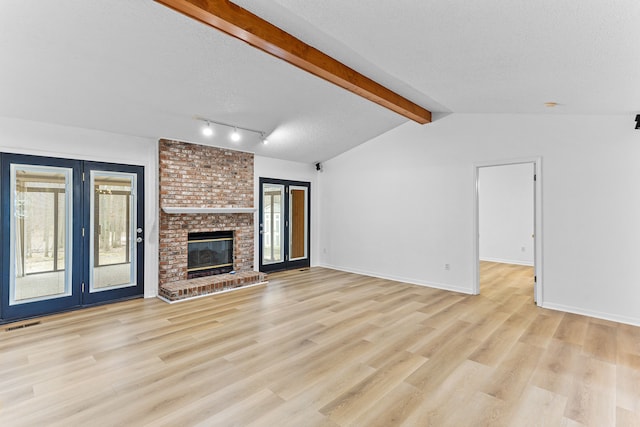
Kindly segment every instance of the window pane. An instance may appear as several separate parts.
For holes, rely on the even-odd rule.
[[[289,244],[290,252],[290,260],[306,259],[307,255],[307,240],[308,236],[307,211],[307,191],[306,187],[296,187],[292,186],[290,189],[290,228]]]
[[[70,184],[72,177],[72,169],[40,166],[20,165],[11,165],[12,204],[14,213],[11,223],[11,237],[12,241],[11,254],[12,261],[11,270],[10,304],[46,299],[69,295],[71,290],[70,263],[71,238],[68,232],[72,220],[71,203],[72,197]],[[66,259],[70,265],[64,265]]]
[[[263,247],[262,249],[263,257],[262,264],[270,264],[284,261],[284,236],[282,232],[284,228],[283,222],[285,217],[282,214],[283,209],[284,191],[284,185],[267,184],[263,184],[263,221],[262,234]]]
[[[90,292],[135,285],[135,231],[133,227],[135,215],[135,208],[132,204],[132,198],[135,193],[135,175],[123,173],[91,171],[91,189],[92,187],[91,208],[92,215],[91,222],[91,244],[92,250]]]

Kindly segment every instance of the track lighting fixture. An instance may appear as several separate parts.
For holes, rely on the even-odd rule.
[[[196,116],[196,120],[201,121],[206,123],[202,130],[203,135],[208,137],[213,136],[214,130],[211,124],[233,128],[233,130],[230,135],[230,139],[234,142],[240,141],[242,137],[240,130],[254,133],[259,134],[261,142],[266,145],[268,142],[267,133],[263,131],[242,127],[213,120],[205,118],[197,117]]]
[[[241,138],[241,137],[237,129],[238,128],[234,128],[233,132],[231,134],[231,140],[234,142],[238,142]]]
[[[635,119],[636,123],[635,129],[640,129],[640,114],[638,114]]]
[[[206,125],[202,130],[203,135],[208,136],[212,136],[213,134],[213,130],[211,127],[209,122],[207,120]]]

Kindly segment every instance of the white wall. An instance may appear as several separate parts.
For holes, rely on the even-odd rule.
[[[478,190],[479,196],[479,248],[480,260],[532,266],[534,261],[534,241],[532,237],[534,229],[534,206],[533,163],[527,163],[479,168]]]
[[[259,208],[259,177],[289,180],[311,182],[310,188],[311,198],[310,202],[311,208],[310,228],[311,248],[311,266],[318,265],[319,261],[318,243],[319,229],[319,219],[318,215],[319,209],[319,182],[318,178],[320,173],[315,170],[315,166],[311,164],[287,161],[259,156],[255,156],[254,165],[254,177],[255,181],[254,190],[254,205]],[[255,242],[255,258],[254,267],[257,271],[259,264],[259,240],[256,236]],[[257,211],[255,217],[256,235],[258,237],[259,225],[259,214]]]
[[[0,117],[0,152],[5,152],[118,163],[145,166],[145,174],[145,298],[157,295],[158,281],[158,254],[157,161],[157,141],[149,139],[97,131]]]
[[[471,293],[473,289],[474,241],[473,237],[475,180],[473,163],[518,158],[542,157],[543,291],[542,306],[591,315],[640,325],[640,166],[640,131],[634,130],[633,116],[513,115],[508,114],[478,115],[452,114],[423,127],[409,122],[324,164],[320,193],[321,265]],[[444,264],[450,264],[450,270],[444,270]]]

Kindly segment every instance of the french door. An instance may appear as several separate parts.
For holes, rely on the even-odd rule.
[[[267,178],[260,178],[259,224],[260,270],[264,272],[297,268],[310,267],[310,182],[290,181]]]
[[[2,171],[0,176],[1,258],[1,303],[0,319],[15,320],[114,300],[142,295],[144,287],[144,238],[143,231],[144,205],[144,175],[142,166],[135,166],[11,154],[1,154]]]

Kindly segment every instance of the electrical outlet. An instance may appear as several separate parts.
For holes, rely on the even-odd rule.
[[[446,263],[445,265],[444,263],[444,269],[448,271],[450,270],[450,264]]]

